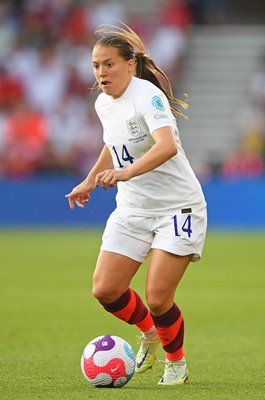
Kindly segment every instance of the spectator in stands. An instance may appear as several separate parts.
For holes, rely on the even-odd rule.
[[[226,176],[231,177],[239,177],[243,176],[252,177],[259,177],[265,173],[265,52],[258,61],[258,69],[254,73],[250,80],[249,90],[250,96],[250,103],[248,107],[240,113],[239,123],[239,127],[242,134],[240,140],[239,148],[234,151],[224,162],[222,168],[222,173]]]
[[[13,77],[8,73],[7,69],[0,65],[0,111],[7,111],[14,106],[18,98],[22,98],[24,94],[23,92],[23,88],[21,83],[20,80]]]
[[[254,130],[246,133],[243,137],[240,143],[239,148],[232,152],[224,161],[221,168],[221,172],[224,177],[229,178],[239,178],[243,177],[252,178],[256,178],[260,177],[264,174],[265,170],[264,156],[265,148],[265,142],[264,137],[259,130]]]
[[[47,42],[49,43],[44,43],[39,52],[37,62],[34,69],[31,70],[31,80],[27,82],[27,86],[26,88],[29,101],[31,105],[46,114],[52,112],[57,105],[62,101],[65,91],[67,79],[66,66],[60,59],[55,50],[54,44]]]
[[[157,14],[157,23],[148,47],[152,57],[168,75],[171,81],[175,84],[180,78],[180,73],[183,56],[184,56],[186,47],[186,33],[192,22],[192,15],[189,7],[184,0],[167,1],[162,1]]]
[[[165,0],[161,2],[159,9],[159,13],[161,17],[161,21],[162,25],[166,25],[177,28],[184,32],[186,32],[191,26],[193,22],[193,17],[189,6],[186,0]]]
[[[85,7],[77,2],[77,5],[74,1],[68,8],[67,13],[64,17],[64,19],[59,31],[60,37],[64,40],[68,41],[74,45],[79,45],[80,43],[84,43],[88,34],[88,27]]]
[[[17,21],[15,16],[13,12],[13,7],[10,1],[2,0],[0,3],[0,61],[3,61],[8,54],[17,33],[18,27]]]
[[[52,34],[52,22],[51,15],[47,7],[43,3],[43,8],[37,1],[34,8],[33,4],[31,8],[27,1],[25,6],[29,5],[21,15],[21,23],[20,30],[19,34],[24,43],[27,43],[27,46],[30,46],[38,48],[42,43],[44,38]]]
[[[48,127],[46,118],[42,115],[31,108],[29,104],[23,98],[22,100],[17,101],[14,112],[6,119],[5,130],[3,137],[4,145],[3,161],[4,165],[4,169],[7,176],[20,177],[30,176],[42,167],[42,160],[45,154],[48,138]]]
[[[229,156],[224,162],[222,166],[222,175],[227,178],[240,178],[244,177],[247,178],[257,178],[261,177],[264,173],[264,163],[262,158],[259,154],[255,153],[244,153],[239,151],[231,154]]]
[[[84,42],[80,42],[78,45],[74,45],[68,44],[61,42],[59,50],[60,57],[63,62],[68,69],[68,73],[72,74],[73,71],[75,71],[76,77],[82,84],[86,86],[86,89],[93,86],[94,82],[94,76],[90,61],[92,56],[91,51],[91,47],[90,42],[92,38],[89,31],[87,35],[84,39]],[[67,81],[72,78],[67,77]]]
[[[69,172],[78,172],[77,168],[79,155],[79,151],[84,145],[86,137],[86,133],[89,129],[86,118],[87,112],[87,106],[79,97],[66,94],[63,100],[49,117],[50,126],[49,137],[49,154],[50,160],[47,160],[46,167],[50,170]]]
[[[8,67],[11,73],[15,78],[20,79],[25,91],[28,100],[32,107],[42,112],[47,113],[51,112],[62,99],[64,94],[67,80],[67,67],[57,52],[54,44],[45,39],[39,49],[26,46],[19,42],[17,47],[10,56],[7,62]]]
[[[90,24],[91,28],[93,32],[97,29],[99,25],[104,24],[114,24],[118,21],[122,21],[126,23],[127,17],[124,4],[122,2],[118,1],[94,0],[93,0],[87,9],[87,14]]]

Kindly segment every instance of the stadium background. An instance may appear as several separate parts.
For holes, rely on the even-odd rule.
[[[121,2],[103,1],[43,0],[39,1],[1,1],[0,8],[0,182],[1,197],[0,226],[87,225],[103,224],[109,212],[114,206],[115,191],[104,193],[99,188],[86,211],[69,213],[64,195],[83,178],[95,160],[102,146],[101,129],[94,110],[95,94],[88,90],[94,83],[90,62],[91,46],[95,39],[94,30],[101,23],[113,23],[120,19],[131,25],[144,39],[147,49],[157,62],[168,74],[173,82],[175,93],[181,98],[185,92],[189,97],[188,121],[178,121],[182,140],[188,157],[203,186],[209,207],[209,228],[265,228],[264,186],[265,86],[264,2],[256,0],[249,5],[236,1],[203,0],[199,1],[169,1]]]
[[[264,398],[265,381],[264,344],[265,326],[264,313],[265,297],[264,288],[265,282],[263,249],[265,236],[265,176],[264,172],[265,102],[265,1],[211,0],[164,1],[160,0],[108,1],[39,0],[15,1],[1,0],[0,5],[0,335],[0,399],[7,400],[111,399],[115,396],[116,400],[156,398],[192,400],[198,399],[259,400]],[[138,346],[134,329],[104,312],[91,295],[91,280],[105,221],[114,204],[115,190],[105,191],[97,189],[86,209],[70,211],[64,195],[83,178],[99,153],[102,144],[101,129],[94,112],[95,94],[88,90],[94,83],[90,63],[90,51],[95,39],[93,32],[97,24],[124,20],[142,36],[152,57],[166,70],[172,81],[177,96],[189,95],[188,120],[178,120],[182,140],[188,157],[202,184],[208,204],[209,228],[202,262],[190,266],[177,292],[177,301],[185,316],[186,331],[185,344],[190,373],[190,384],[182,388],[164,388],[161,397],[157,386],[164,364],[156,363],[152,372],[135,377],[120,391],[93,391],[81,376],[80,355],[86,343],[98,335],[112,333],[126,338],[136,351]],[[133,286],[143,297],[146,269],[144,264],[133,281]]]

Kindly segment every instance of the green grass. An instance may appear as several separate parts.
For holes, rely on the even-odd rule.
[[[149,399],[214,400],[218,399],[257,400],[265,398],[265,354],[264,350],[265,328],[265,289],[264,234],[228,234],[208,233],[203,260],[198,264],[192,264],[183,279],[176,296],[176,301],[184,313],[186,330],[185,345],[190,374],[190,384],[172,388],[158,387],[157,383],[163,371],[163,364],[157,362],[153,370],[135,377],[122,389],[93,389],[83,378],[80,368],[80,358],[84,347],[93,337],[103,334],[115,334],[123,337],[137,350],[137,329],[127,325],[106,313],[91,295],[91,279],[100,243],[100,232],[76,231],[0,231],[0,400],[31,400],[128,399],[144,400]],[[133,286],[140,294],[144,294],[145,264],[133,281]],[[164,358],[160,348],[158,358]]]

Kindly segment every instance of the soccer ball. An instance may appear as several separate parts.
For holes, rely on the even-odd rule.
[[[135,356],[132,347],[123,339],[117,336],[111,335],[97,337],[87,344],[83,352],[81,359],[81,368],[84,376],[91,385],[98,388],[116,388],[124,386],[133,376],[135,369]]]

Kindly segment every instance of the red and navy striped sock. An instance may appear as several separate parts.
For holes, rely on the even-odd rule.
[[[173,305],[167,312],[160,316],[152,316],[158,334],[162,345],[166,353],[166,358],[171,361],[177,361],[184,357],[184,348],[183,344],[184,338],[184,323],[181,311],[174,303]]]
[[[143,332],[150,330],[154,326],[154,322],[149,311],[138,294],[133,290],[129,288],[119,299],[112,303],[106,304],[102,304],[106,311],[110,312],[118,318],[130,324],[135,325]]]

